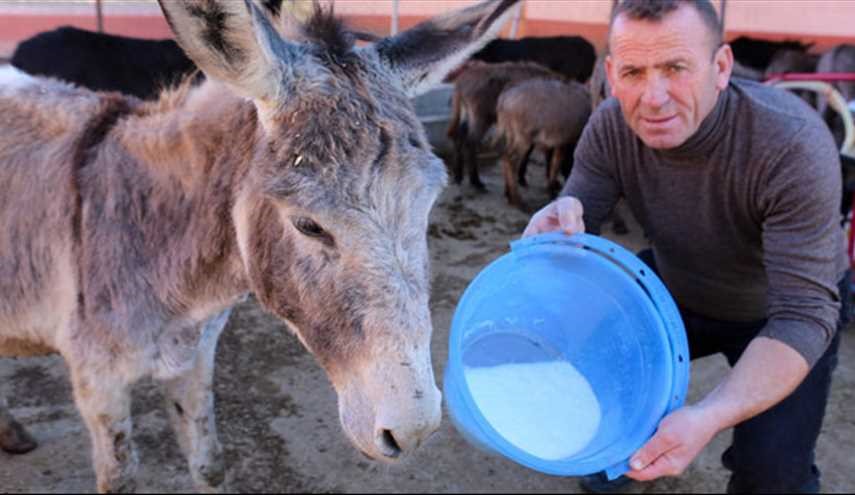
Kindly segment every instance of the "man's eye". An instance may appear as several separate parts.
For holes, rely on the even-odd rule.
[[[323,237],[327,235],[324,229],[314,221],[312,219],[305,217],[298,217],[292,220],[292,222],[296,229],[303,234],[310,237]]]

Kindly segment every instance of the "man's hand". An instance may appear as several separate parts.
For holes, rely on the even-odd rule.
[[[716,421],[700,406],[687,406],[674,411],[662,420],[655,435],[631,458],[630,465],[632,470],[625,475],[639,481],[648,481],[664,476],[679,476],[719,431]]]
[[[791,394],[807,375],[811,368],[801,355],[787,344],[767,337],[756,337],[751,342],[723,382],[698,404],[681,408],[666,416],[660,423],[656,433],[632,458],[630,462],[632,469],[626,476],[641,481],[650,480],[664,476],[677,476],[683,472],[703,448],[718,432],[736,425],[769,409]]]
[[[584,223],[582,218],[583,214],[583,208],[581,203],[576,197],[561,197],[546,206],[533,215],[529,223],[522,236],[525,237],[542,233],[551,232],[560,230],[567,234],[581,233],[585,231]]]

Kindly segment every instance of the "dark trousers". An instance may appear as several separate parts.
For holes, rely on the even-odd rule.
[[[848,321],[849,309],[849,272],[839,285],[842,304],[838,330],[828,349],[793,393],[774,407],[734,427],[733,441],[722,457],[723,464],[732,474],[727,487],[728,493],[818,493],[820,473],[814,462],[815,445],[820,432],[830,391],[832,373],[836,365],[841,330]],[[691,358],[695,359],[722,352],[731,366],[735,364],[751,341],[765,325],[766,320],[751,322],[731,322],[712,319],[692,312],[681,307],[680,311],[686,328]],[[640,252],[638,256],[656,272],[656,265],[651,249]]]

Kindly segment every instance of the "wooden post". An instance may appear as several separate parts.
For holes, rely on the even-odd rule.
[[[102,5],[101,0],[95,0],[96,13],[97,31],[102,34],[103,31],[103,20]]]
[[[393,35],[397,34],[399,29],[399,0],[392,0],[392,10],[393,8],[391,19],[391,23],[390,34]]]

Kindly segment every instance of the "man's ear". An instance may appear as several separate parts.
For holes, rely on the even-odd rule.
[[[714,59],[714,63],[717,73],[717,77],[716,88],[723,91],[728,85],[734,65],[734,59],[731,47],[727,44],[723,44],[716,52]]]
[[[606,56],[604,61],[606,77],[610,88],[615,88],[615,81],[616,77],[613,73],[614,67],[614,63],[610,54]]]

